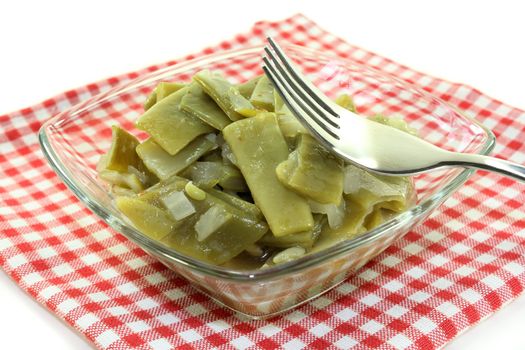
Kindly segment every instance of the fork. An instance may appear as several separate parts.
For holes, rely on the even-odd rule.
[[[267,37],[269,45],[264,48],[266,56],[263,57],[263,70],[280,95],[287,106],[294,115],[313,135],[322,144],[334,153],[348,161],[373,172],[388,175],[412,175],[444,167],[461,167],[482,169],[502,174],[525,182],[525,166],[497,158],[483,155],[448,151],[438,147],[422,139],[397,129],[369,120],[343,108],[333,102],[305,77],[286,55],[279,45],[271,37]]]

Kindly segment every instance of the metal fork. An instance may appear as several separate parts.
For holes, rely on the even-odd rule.
[[[269,46],[264,47],[265,54],[263,69],[266,74],[292,113],[313,135],[319,141],[334,153],[346,160],[374,172],[389,175],[412,175],[443,167],[462,167],[484,169],[525,181],[525,167],[521,165],[493,157],[475,154],[453,152],[442,149],[420,138],[382,124],[368,120],[337,105],[326,96],[299,71],[275,41],[268,37]]]

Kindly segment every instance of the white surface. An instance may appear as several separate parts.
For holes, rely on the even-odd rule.
[[[300,11],[322,26],[352,43],[433,75],[473,86],[493,97],[525,110],[525,62],[523,9],[518,1],[471,2],[445,1],[434,2],[402,1],[339,2],[333,1],[258,1],[248,5],[248,1],[195,1],[157,2],[92,1],[88,2],[48,1],[43,2],[5,1],[0,4],[0,114],[23,108],[71,88],[187,54],[249,29],[255,21],[263,19],[278,20]],[[0,272],[0,348],[43,349],[89,349],[90,345],[23,293],[4,273]],[[521,297],[492,317],[455,339],[446,349],[452,350],[485,349],[525,349],[525,297]]]

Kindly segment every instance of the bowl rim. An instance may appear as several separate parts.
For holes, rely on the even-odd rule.
[[[145,251],[155,256],[160,254],[163,258],[204,274],[229,281],[253,283],[281,277],[309,268],[321,262],[347,253],[360,246],[378,239],[387,231],[404,225],[414,218],[419,216],[438,206],[466,181],[476,170],[466,168],[458,173],[448,184],[421,203],[396,216],[373,229],[357,236],[340,242],[332,246],[292,261],[264,269],[252,270],[237,270],[205,263],[178,252],[142,234],[127,221],[113,215],[103,205],[92,199],[76,182],[73,176],[54,148],[47,131],[57,120],[66,115],[73,116],[128,91],[161,79],[165,76],[176,74],[209,63],[235,57],[235,56],[262,52],[264,45],[257,45],[205,55],[151,72],[120,84],[63,111],[46,121],[39,130],[39,140],[42,151],[51,167],[59,177],[82,203],[114,229],[136,244]],[[484,131],[487,137],[478,154],[489,155],[495,145],[495,137],[492,131],[474,119],[469,117],[457,108],[424,90],[418,86],[379,70],[348,58],[302,46],[286,44],[285,49],[313,55],[342,63],[347,63],[385,76],[414,90],[427,97],[438,101]]]

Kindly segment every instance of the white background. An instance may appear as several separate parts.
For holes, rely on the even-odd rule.
[[[10,112],[39,102],[56,94],[103,78],[138,69],[188,54],[248,30],[254,22],[262,19],[279,20],[301,11],[323,27],[352,43],[429,74],[476,87],[488,95],[525,110],[525,9],[516,1],[438,1],[434,2],[406,1],[272,1],[206,1],[162,2],[98,1],[80,2],[51,0],[41,2],[5,1],[0,4],[0,114]],[[88,349],[90,345],[22,292],[4,273],[0,271],[0,349]],[[525,297],[521,297],[487,320],[455,339],[446,349],[525,349]]]

